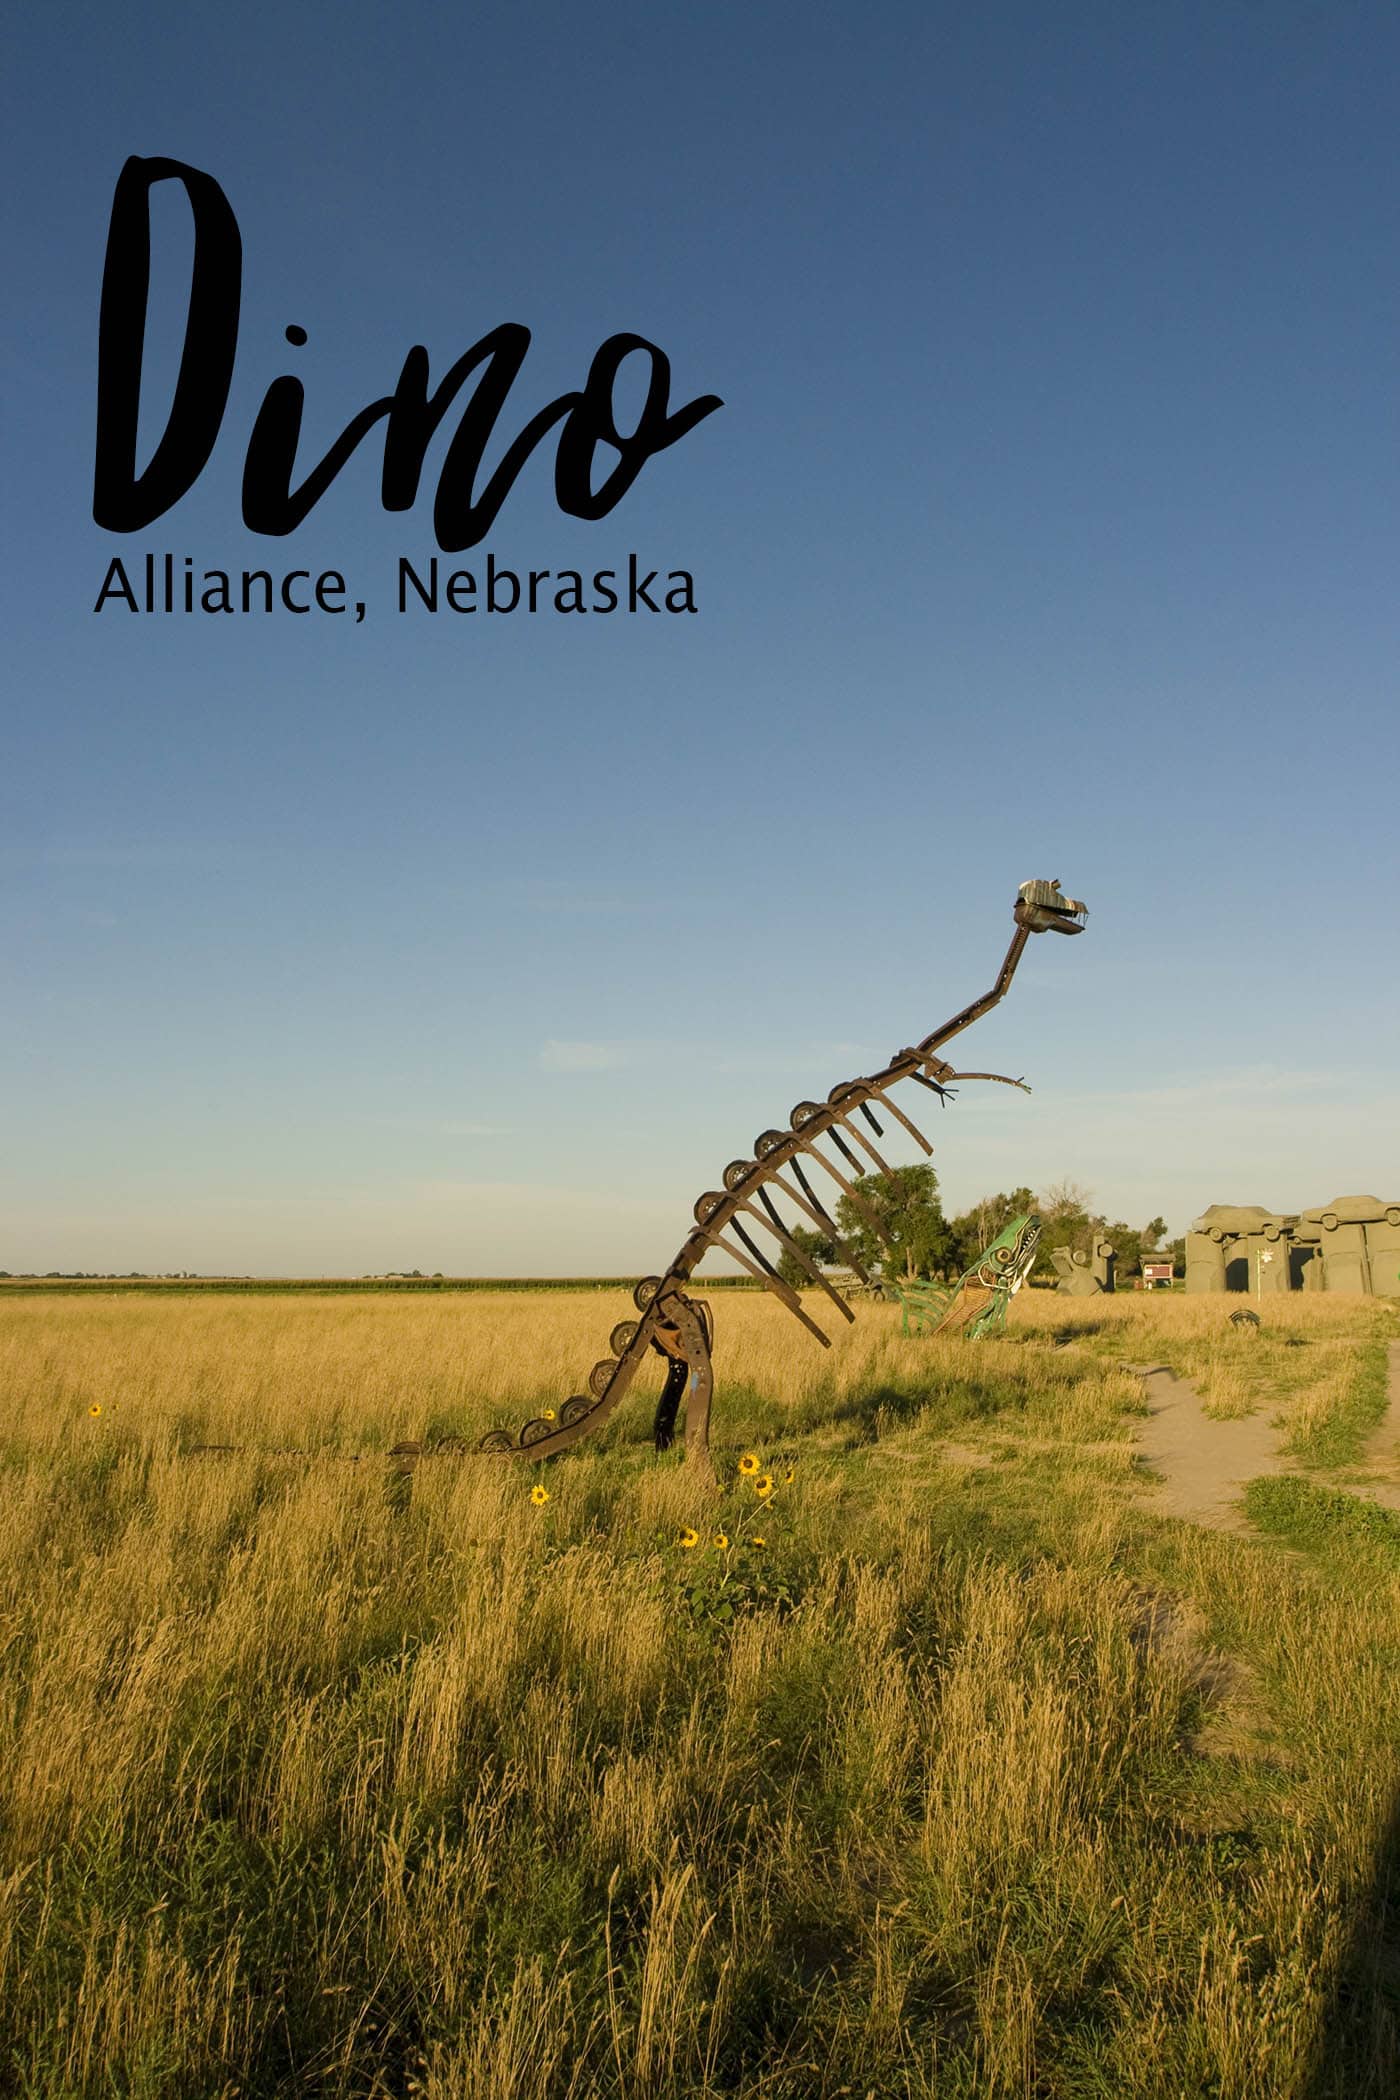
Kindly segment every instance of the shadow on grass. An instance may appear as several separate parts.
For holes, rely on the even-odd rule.
[[[1302,2090],[1303,2100],[1392,2100],[1400,2090],[1400,1802],[1396,1800],[1376,1860],[1371,1884],[1360,1906],[1324,2012],[1311,2074]]]
[[[1004,1414],[1019,1414],[1026,1406],[1026,1395],[1013,1381],[963,1376],[945,1386],[884,1384],[844,1397],[823,1411],[822,1421],[849,1430],[853,1446],[878,1441],[884,1430],[910,1424],[926,1416],[937,1416],[937,1426],[942,1430]]]
[[[1104,1332],[1110,1323],[1101,1319],[1060,1326],[1051,1331],[1049,1338],[1054,1346],[1062,1347]],[[1041,1336],[1031,1336],[1030,1339],[1041,1340]]]

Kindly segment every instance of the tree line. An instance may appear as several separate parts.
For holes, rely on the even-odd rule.
[[[935,1168],[923,1163],[895,1169],[889,1178],[867,1174],[853,1184],[854,1196],[842,1194],[834,1216],[840,1239],[801,1227],[791,1230],[790,1239],[810,1258],[823,1265],[848,1266],[848,1249],[866,1269],[901,1280],[954,1278],[963,1274],[1012,1218],[1034,1211],[1041,1217],[1044,1232],[1033,1275],[1054,1275],[1051,1249],[1061,1246],[1088,1253],[1097,1239],[1107,1237],[1116,1249],[1120,1276],[1140,1275],[1143,1261],[1171,1259],[1176,1267],[1184,1266],[1184,1239],[1166,1240],[1166,1221],[1158,1215],[1139,1228],[1095,1211],[1090,1192],[1067,1180],[1037,1194],[1025,1186],[985,1197],[952,1219],[943,1212]],[[793,1285],[808,1280],[798,1261],[786,1253],[779,1264],[780,1273]],[[887,1254],[881,1234],[895,1252]]]

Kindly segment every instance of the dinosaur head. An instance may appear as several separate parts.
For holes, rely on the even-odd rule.
[[[1035,1212],[1012,1218],[986,1249],[978,1265],[979,1280],[994,1282],[1013,1293],[1019,1289],[1033,1266],[1041,1238],[1041,1220]]]
[[[1050,930],[1069,935],[1081,933],[1088,915],[1087,908],[1082,902],[1065,896],[1060,889],[1058,879],[1025,881],[1020,885],[1014,915],[1016,922],[1031,932],[1038,933]]]

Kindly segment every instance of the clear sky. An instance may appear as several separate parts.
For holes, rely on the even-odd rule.
[[[815,5],[196,8],[31,7],[11,26],[5,184],[5,717],[2,764],[4,1268],[591,1273],[659,1269],[684,1235],[693,1198],[797,1100],[878,1065],[991,983],[1023,877],[1055,875],[1093,911],[1083,939],[1035,941],[1007,1004],[964,1040],[968,1064],[1027,1074],[1033,1095],[969,1088],[933,1127],[946,1203],[1072,1177],[1112,1215],[1184,1223],[1212,1200],[1297,1208],[1349,1191],[1400,1192],[1396,639],[1399,19],[1386,5]],[[428,560],[440,434],[414,511],[383,513],[373,436],[290,539],[245,531],[237,497],[251,418],[279,372],[305,380],[307,464],[423,343],[436,373],[504,320],[534,333],[498,442],[583,376],[605,335],[633,330],[667,350],[677,400],[715,392],[726,405],[648,467],[608,518],[583,523],[555,508],[548,440],[465,565],[690,570],[696,616],[397,613],[396,560]],[[217,176],[243,231],[243,316],[232,395],[211,465],[176,509],[130,537],[91,521],[98,297],[113,183],[128,154],[175,156]],[[206,567],[339,568],[366,618],[93,613],[107,563],[151,550]],[[156,211],[150,385],[169,385],[189,257],[188,214]]]

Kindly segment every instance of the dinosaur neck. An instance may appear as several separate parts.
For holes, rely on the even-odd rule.
[[[1018,924],[995,983],[991,989],[921,1041],[918,1047],[921,1052],[933,1052],[977,1020],[1006,995],[1029,936],[1029,930]]]

